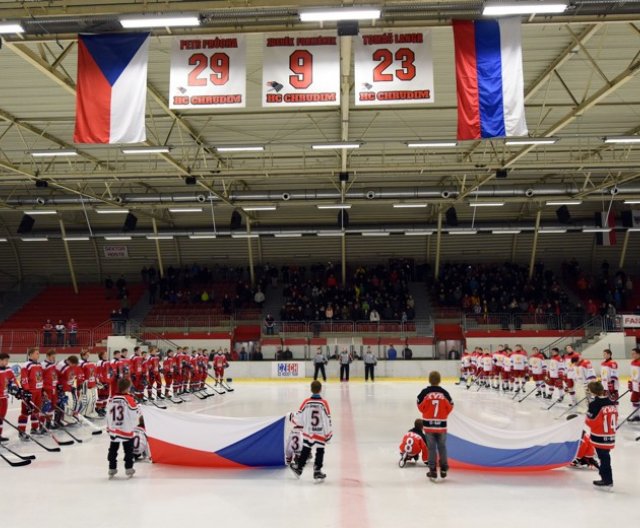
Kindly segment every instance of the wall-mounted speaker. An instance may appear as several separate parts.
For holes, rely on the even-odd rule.
[[[359,32],[359,25],[358,21],[350,21],[339,21],[337,24],[337,32],[338,36],[357,36]]]
[[[556,215],[559,222],[563,224],[569,224],[571,221],[571,216],[568,208],[565,204],[556,210]]]
[[[132,213],[128,213],[125,219],[122,230],[124,232],[130,232],[135,230],[137,225],[137,217]]]
[[[242,218],[241,214],[237,211],[234,210],[231,215],[230,224],[230,229],[232,230],[236,229],[240,229],[242,225]]]
[[[190,185],[194,185],[198,182],[197,181],[195,176],[186,176],[185,179],[185,184]]]
[[[347,172],[340,172],[339,175],[339,181],[342,182],[348,182],[349,180],[349,173]]]
[[[445,213],[445,215],[446,225],[450,227],[457,227],[458,225],[457,213],[455,207],[451,206]]]
[[[22,234],[31,233],[35,220],[34,218],[26,214],[24,214],[17,230],[17,234]]]
[[[497,169],[495,175],[496,178],[498,179],[502,179],[507,178],[508,173],[507,169]]]

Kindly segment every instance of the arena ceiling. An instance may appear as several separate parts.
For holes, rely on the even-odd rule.
[[[5,36],[0,55],[0,220],[13,235],[23,210],[54,209],[59,215],[38,220],[41,227],[58,232],[61,218],[69,229],[119,230],[123,217],[96,214],[95,208],[112,207],[133,210],[144,228],[177,233],[200,229],[228,229],[232,209],[239,210],[256,230],[318,229],[336,225],[336,210],[317,210],[317,204],[349,202],[351,224],[373,229],[435,226],[439,213],[454,205],[462,224],[518,224],[533,229],[537,219],[543,224],[556,223],[555,207],[545,202],[570,199],[583,202],[570,208],[574,221],[592,224],[594,211],[625,209],[624,200],[640,199],[640,144],[604,144],[604,138],[640,134],[640,2],[577,1],[561,16],[523,18],[523,44],[526,115],[531,136],[560,138],[556,144],[541,146],[506,145],[503,139],[459,142],[454,148],[407,148],[407,141],[455,140],[457,115],[451,18],[478,17],[483,6],[481,1],[419,2],[381,1],[382,17],[374,26],[384,28],[429,26],[433,29],[435,103],[418,106],[356,107],[353,100],[353,52],[346,36],[342,46],[343,93],[351,94],[341,108],[265,109],[260,106],[263,32],[322,29],[320,23],[300,23],[299,6],[318,6],[320,2],[252,1],[157,1],[1,1],[0,20],[21,20],[27,32]],[[176,31],[154,30],[150,51],[147,103],[147,144],[171,146],[170,153],[126,156],[119,146],[73,145],[76,67],[76,32],[118,30],[120,13],[192,12],[201,14],[203,26],[180,34],[247,32],[248,101],[245,110],[175,111],[168,108],[170,40]],[[30,150],[72,148],[80,155],[72,158],[32,158]],[[312,151],[312,143],[360,141],[358,150]],[[265,152],[222,154],[215,147],[242,144],[264,144]],[[505,206],[475,209],[468,202],[498,200]],[[176,214],[167,210],[177,205],[202,208],[202,212]],[[244,212],[242,206],[277,205],[276,211]],[[398,203],[428,204],[426,208],[393,208]],[[339,182],[340,172],[349,172],[349,182]],[[495,178],[498,169],[507,169],[507,178]],[[185,176],[196,176],[196,185],[186,185]],[[323,6],[352,4],[326,0]],[[47,181],[47,187],[36,187],[37,181]]]

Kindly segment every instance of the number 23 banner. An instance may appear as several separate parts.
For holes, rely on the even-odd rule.
[[[434,102],[432,48],[430,30],[407,30],[388,32],[364,32],[355,37],[355,105],[370,105],[422,104]]]
[[[171,109],[205,108],[243,108],[246,103],[246,50],[245,37],[241,35],[205,36],[184,36],[173,39],[172,45],[169,104]]]
[[[262,103],[262,107],[336,106],[340,104],[340,65],[338,37],[334,34],[297,34],[268,34],[264,36]]]

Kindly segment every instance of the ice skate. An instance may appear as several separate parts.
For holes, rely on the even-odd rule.
[[[407,454],[406,453],[402,453],[400,456],[400,460],[399,460],[398,464],[400,468],[404,468],[406,464],[407,456]]]
[[[125,470],[126,475],[128,478],[132,478],[133,477],[135,473],[135,469],[133,468],[129,468]]]
[[[447,477],[447,471],[445,470],[440,470],[440,476],[443,480],[444,479]]]
[[[313,475],[314,480],[320,482],[325,480],[326,478],[326,474],[325,474],[320,470],[314,470],[314,477]]]
[[[613,483],[606,483],[602,480],[596,480],[598,481],[593,481],[593,485],[598,489],[600,489],[604,491],[612,491],[613,489]]]
[[[109,480],[113,479],[117,473],[117,469],[109,469],[108,472],[108,476]]]
[[[296,478],[300,478],[300,477],[302,474],[302,468],[298,467],[298,465],[294,462],[292,462],[289,466],[289,467],[294,474],[295,474]]]
[[[431,471],[431,469],[426,475],[429,480],[433,482],[437,482],[437,474],[435,470]]]

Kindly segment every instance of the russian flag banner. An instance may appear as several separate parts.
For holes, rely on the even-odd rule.
[[[541,428],[522,431],[490,427],[454,411],[448,418],[447,448],[450,465],[454,468],[487,471],[518,472],[543,471],[567,466],[573,461],[578,451],[585,422],[584,417],[579,417]]]
[[[241,469],[256,467],[280,467],[285,465],[284,445],[285,417],[243,418],[235,418],[171,412],[145,407],[143,413],[151,456],[154,463],[198,467]]]
[[[487,20],[453,21],[455,49],[456,76],[458,107],[458,140],[528,135],[525,117],[521,35],[521,23],[519,17],[510,17],[497,20]]]
[[[147,73],[149,33],[131,33],[127,34],[78,35],[78,55],[76,109],[76,119],[74,137],[74,143],[102,144],[137,143],[146,141],[145,117],[147,82]]]

